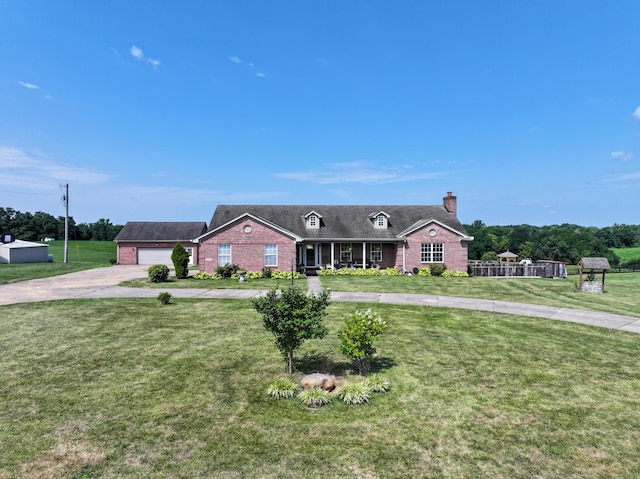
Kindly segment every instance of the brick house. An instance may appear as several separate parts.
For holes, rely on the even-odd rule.
[[[143,264],[172,264],[171,257],[172,251],[177,242],[181,243],[190,254],[190,265],[196,264],[198,256],[198,243],[194,244],[191,240],[201,235],[207,230],[206,222],[127,222],[114,240],[117,244],[117,262],[122,265]]]
[[[437,263],[445,264],[448,269],[467,271],[468,243],[472,240],[457,217],[457,198],[448,192],[440,206],[406,205],[220,205],[216,208],[207,231],[192,241],[199,246],[199,271],[214,273],[217,267],[230,263],[250,271],[259,271],[266,267],[279,270],[328,268],[347,267],[395,267],[404,272]]]

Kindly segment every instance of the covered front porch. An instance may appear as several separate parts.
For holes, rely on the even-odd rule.
[[[298,245],[297,258],[298,270],[353,268],[378,268],[399,267],[397,260],[399,251],[403,248],[403,241],[384,242],[374,241],[342,242],[343,241],[323,242],[304,241]]]

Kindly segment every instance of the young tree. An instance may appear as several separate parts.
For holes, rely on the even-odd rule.
[[[341,341],[340,349],[341,353],[354,362],[358,369],[360,375],[367,375],[370,370],[370,361],[376,351],[373,347],[373,343],[377,336],[381,335],[387,328],[387,323],[377,314],[369,309],[365,311],[357,311],[349,316],[345,323],[345,327],[337,333]]]
[[[188,271],[189,255],[185,248],[183,247],[181,243],[177,242],[173,249],[171,257],[175,270],[176,278],[179,279],[185,279],[188,275]]]
[[[320,339],[327,335],[327,329],[323,323],[323,317],[327,314],[326,310],[329,304],[329,292],[325,290],[317,295],[312,294],[308,295],[298,287],[291,287],[279,293],[274,289],[268,291],[266,295],[253,300],[253,308],[263,316],[264,327],[274,335],[276,345],[283,355],[288,364],[288,373],[293,374],[293,359],[295,351],[308,339]]]

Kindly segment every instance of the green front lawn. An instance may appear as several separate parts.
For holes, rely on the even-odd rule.
[[[570,276],[566,279],[522,278],[489,278],[483,277],[453,278],[410,276],[320,276],[323,287],[336,291],[344,291],[404,293],[465,297],[518,302],[599,311],[640,317],[640,303],[637,298],[640,287],[640,273],[610,274],[605,275],[605,294],[595,294],[583,293],[577,290],[578,276]]]
[[[111,265],[111,260],[116,258],[116,243],[106,241],[68,241],[68,263],[64,263],[64,241],[56,241],[48,243],[42,243],[49,245],[48,252],[54,256],[54,262],[48,263],[6,264],[0,264],[0,285],[13,282],[59,275],[99,267]]]
[[[470,311],[388,305],[332,304],[327,321],[331,334],[323,340],[308,341],[297,355],[300,372],[328,369],[357,381],[339,353],[336,333],[352,310],[372,306],[390,325],[376,344],[379,355],[373,367],[391,380],[391,392],[374,395],[370,405],[347,406],[337,402],[313,411],[292,400],[274,400],[264,393],[269,384],[283,373],[284,362],[248,300],[176,300],[169,307],[144,299],[51,301],[0,307],[0,373],[3,379],[0,389],[0,478],[13,478],[385,478],[489,477],[494,478],[630,478],[640,476],[640,408],[639,335],[561,322]]]

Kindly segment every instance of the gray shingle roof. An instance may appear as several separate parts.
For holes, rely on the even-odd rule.
[[[607,270],[611,269],[610,264],[607,258],[603,257],[595,257],[593,258],[582,258],[579,263],[579,266],[590,269],[600,269]]]
[[[320,239],[394,239],[402,232],[424,220],[434,220],[464,235],[469,235],[454,214],[449,212],[442,206],[390,205],[228,205],[218,205],[212,218],[208,231],[214,230],[246,214],[250,214],[278,226],[307,240]],[[370,215],[384,211],[388,216],[388,229],[376,229]],[[322,217],[319,229],[306,229],[305,216],[312,210]]]
[[[143,241],[188,241],[202,235],[207,229],[206,222],[127,222],[115,239],[116,242]]]

